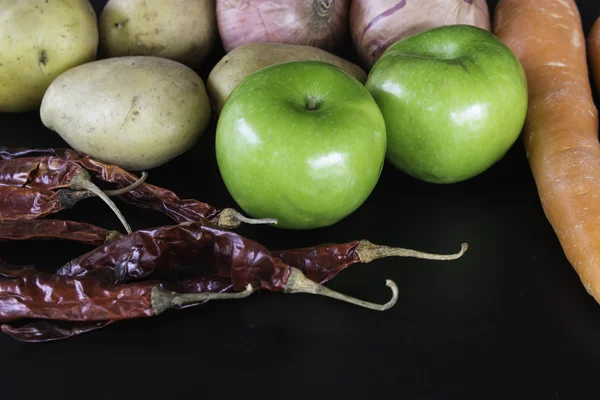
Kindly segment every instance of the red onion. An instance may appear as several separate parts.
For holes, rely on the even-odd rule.
[[[363,63],[370,68],[388,47],[400,39],[423,31],[432,28],[444,25],[463,24],[473,25],[490,31],[489,9],[485,0],[353,0],[350,12],[350,27],[353,40]]]
[[[309,45],[333,52],[337,51],[348,33],[348,23],[350,0],[218,0],[216,9],[218,26],[224,49],[228,52],[241,45],[250,42],[271,42],[291,44]]]

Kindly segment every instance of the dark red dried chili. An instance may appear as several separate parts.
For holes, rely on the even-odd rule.
[[[89,278],[77,278],[45,273],[26,268],[18,270],[0,269],[0,324],[23,319],[35,318],[65,321],[99,321],[110,320],[114,321],[155,316],[169,309],[205,300],[242,298],[252,293],[253,289],[248,285],[245,291],[236,293],[205,293],[179,294],[165,289],[160,281],[147,281],[128,284],[116,285]]]
[[[18,158],[0,161],[0,221],[42,218],[70,207],[80,198],[89,197],[90,192],[99,197],[113,210],[123,224],[128,233],[131,229],[113,201],[95,185],[91,181],[89,174],[83,167],[71,161],[51,156]]]
[[[79,200],[97,195],[89,190],[81,190],[82,182],[77,180],[89,180],[89,173],[80,165],[73,161],[55,156],[42,156],[38,157],[26,157],[4,160],[0,160],[0,186],[8,186],[47,190],[66,189],[75,189],[80,193],[72,193],[65,196],[65,200],[71,197],[71,205]],[[142,172],[142,177],[137,180],[130,185],[116,191],[105,191],[105,195],[112,196],[119,195],[133,189],[143,182],[147,176],[147,172]]]
[[[0,161],[0,186],[7,186],[24,187],[36,189],[53,190],[63,188],[70,188],[72,179],[79,174],[83,173],[83,167],[71,161],[53,156],[44,156],[42,157],[27,157],[4,161]]]
[[[178,291],[205,292],[211,288],[219,292],[241,290],[241,285],[245,282],[262,289],[292,293],[315,293],[341,299],[370,308],[381,310],[391,307],[397,298],[397,289],[391,280],[387,284],[394,290],[394,298],[384,306],[374,305],[340,295],[312,281],[322,283],[331,279],[349,265],[389,256],[411,256],[434,259],[456,259],[467,249],[465,244],[459,254],[445,256],[428,254],[405,249],[394,249],[383,246],[376,246],[366,241],[359,241],[343,244],[329,244],[315,247],[269,253],[260,245],[230,232],[220,230],[206,224],[207,220],[219,221],[224,212],[194,200],[181,200],[172,192],[144,184],[122,196],[133,196],[133,203],[165,212],[177,221],[196,220],[200,222],[136,232],[111,244],[105,245],[82,256],[60,269],[60,274],[73,274],[79,276],[94,276],[96,284],[111,285],[101,279],[122,282],[147,276],[152,273],[171,269],[176,266],[201,261],[215,264],[219,277],[202,277],[177,283]],[[109,313],[90,318],[96,324],[86,325],[75,318],[71,330],[39,320],[19,328],[4,326],[3,330],[21,340],[51,340],[68,337],[105,326],[119,319],[111,317]],[[90,170],[103,180],[121,185],[131,184],[135,176],[114,166],[108,166],[72,150],[56,149],[45,153],[67,158]],[[0,157],[8,159],[45,151],[39,149],[12,152],[0,149]],[[300,270],[292,267],[296,265],[308,275],[311,280],[306,279]],[[148,195],[139,197],[134,196],[139,191]],[[93,318],[112,318],[104,321],[97,321]],[[35,313],[24,317],[41,317]],[[169,308],[175,304],[169,300]],[[75,280],[81,278],[66,277]]]
[[[275,262],[265,247],[254,241],[230,231],[214,227],[205,221],[166,226],[137,231],[92,250],[74,259],[58,270],[58,274],[77,277],[88,276],[116,283],[140,279],[156,272],[171,271],[178,266],[205,263],[215,267],[221,277],[229,277],[233,271],[238,271],[233,280],[234,290],[242,290],[249,283],[256,287],[263,287],[272,291],[282,291],[289,271],[286,265]]]
[[[44,190],[7,186],[0,186],[0,221],[15,220],[21,220],[38,218],[42,218],[63,209],[60,198],[60,192],[55,192],[51,190]]]
[[[255,269],[264,273],[271,277],[278,276],[283,279],[282,275],[274,271],[273,257],[280,258],[288,265],[298,268],[311,280],[321,284],[330,280],[347,267],[356,263],[367,263],[373,260],[386,257],[413,257],[437,260],[452,260],[461,257],[468,247],[464,243],[459,253],[446,255],[434,254],[407,249],[375,245],[365,240],[341,244],[327,244],[314,247],[270,252],[260,244],[230,231],[219,229],[202,222],[195,222],[138,231],[82,255],[59,269],[57,273],[72,276],[90,276],[112,282],[125,282],[146,277],[153,273],[173,270],[176,266],[195,264],[206,262],[213,264],[227,276],[230,268],[245,268],[249,265],[256,265]],[[244,284],[239,282],[236,287],[238,291]]]
[[[155,315],[169,308],[198,304],[209,297],[201,297],[204,292],[238,292],[249,285],[256,290],[263,289],[275,292],[320,294],[376,310],[387,310],[397,301],[397,286],[391,281],[386,282],[393,292],[393,300],[383,305],[377,305],[339,294],[306,278],[300,270],[289,266],[277,257],[272,257],[262,245],[229,231],[223,230],[199,222],[135,232],[92,251],[68,264],[55,275],[43,275],[30,270],[4,272],[4,277],[21,279],[20,283],[0,282],[0,293],[9,293],[8,298],[0,298],[0,319],[9,322],[16,319],[31,318],[76,321],[107,321],[103,324],[73,326],[72,330],[59,329],[53,325],[31,323],[24,328],[4,327],[5,331],[20,340],[42,340],[47,333],[47,340],[55,340],[102,328],[111,321]],[[122,282],[143,277],[159,270],[201,261],[209,261],[214,265],[213,272],[175,283],[165,284],[155,280],[123,285],[105,282],[101,278]],[[175,288],[180,292],[194,292],[185,297],[167,290]],[[126,272],[114,275],[119,268]],[[15,294],[19,300],[15,302]]]
[[[220,210],[206,203],[191,199],[180,199],[173,191],[146,183],[120,196],[124,201],[137,206],[165,213],[176,222],[193,222],[205,219],[211,221],[218,226],[224,228],[237,228],[241,223],[254,224],[273,224],[277,221],[273,219],[251,219],[245,217],[235,210],[228,208]],[[84,154],[79,154],[78,163],[94,174],[96,178],[105,182],[117,184],[121,186],[128,186],[138,178],[134,175],[117,166],[103,163]],[[73,157],[72,153],[68,153],[69,157]]]
[[[0,241],[25,240],[43,240],[54,239],[71,241],[96,246],[115,240],[123,236],[121,233],[104,229],[91,224],[66,220],[56,220],[44,219],[40,220],[0,221]]]
[[[239,282],[247,279],[258,283],[258,287],[246,282],[245,290],[232,293],[177,293],[166,289],[160,281],[145,281],[126,284],[112,284],[91,278],[80,278],[39,272],[28,268],[16,270],[0,269],[0,323],[7,323],[24,319],[47,319],[55,321],[114,321],[155,316],[173,308],[180,308],[207,300],[243,298],[260,289],[272,290],[271,279],[266,282],[257,279],[256,275],[242,269],[231,269],[229,279],[233,282]],[[309,293],[334,298],[375,310],[387,310],[394,305],[398,297],[398,287],[389,279],[386,284],[393,290],[393,299],[383,305],[377,305],[346,296],[310,281],[297,269],[285,266],[281,260],[273,259],[280,267],[273,270],[287,269],[286,280],[280,282],[282,291],[286,293]]]
[[[93,321],[65,321],[53,320],[36,319],[28,321],[24,324],[4,324],[0,326],[1,330],[6,334],[17,340],[25,342],[44,342],[61,340],[102,329],[118,321],[115,320]],[[183,293],[224,293],[232,290],[232,285],[229,279],[216,277],[216,273],[208,273],[203,276],[196,277],[174,283],[166,282],[162,285],[168,290]],[[205,303],[210,300],[206,299],[200,301],[176,307],[180,309]]]
[[[206,252],[196,250],[206,248],[204,244],[194,241],[198,238],[203,241],[214,239],[198,228],[200,223],[186,226],[162,227],[155,230],[143,231],[139,235],[146,240],[139,240],[138,235],[132,235],[137,239],[106,246],[118,254],[137,254],[137,258],[144,260],[143,266],[135,262],[104,259],[103,263],[95,264],[97,259],[91,255],[105,252],[97,249],[81,257],[78,262],[69,263],[59,272],[83,276],[90,276],[123,282],[146,276],[154,272],[171,269],[177,265],[195,263],[207,256]],[[332,279],[345,268],[355,263],[366,263],[379,258],[392,256],[421,258],[439,260],[450,260],[460,258],[468,246],[464,243],[459,253],[448,255],[442,255],[418,252],[414,250],[374,245],[367,241],[363,240],[340,244],[327,244],[306,248],[270,252],[271,257],[281,258],[290,266],[298,268],[312,281],[322,284]],[[68,325],[64,323],[55,326],[46,320],[30,323],[21,328],[5,326],[4,331],[19,340],[32,341],[59,340],[102,328],[112,322],[90,324],[75,322],[67,329]],[[165,282],[164,286],[170,290],[184,293],[225,292],[234,290],[230,277],[219,277],[214,269],[201,269],[201,275],[174,283]],[[222,251],[219,249],[250,248],[258,246],[255,252],[267,258],[261,246],[234,233],[225,231],[223,237],[232,243],[226,246],[216,247],[211,251]],[[113,265],[122,265],[124,262],[128,265],[127,273],[115,277]],[[134,242],[143,243],[153,249],[153,255],[149,258],[144,246],[131,246]],[[234,270],[227,266],[219,269],[221,273]],[[90,263],[93,269],[81,269],[82,265]],[[169,260],[175,254],[183,257]],[[208,232],[219,230],[213,228],[208,228]]]
[[[245,217],[232,208],[218,209],[206,203],[191,199],[180,199],[174,192],[148,183],[144,183],[120,196],[124,201],[137,206],[150,209],[164,213],[177,222],[192,222],[207,219],[220,227],[229,229],[238,227],[241,223],[254,224],[276,224],[276,219],[253,219]],[[92,173],[96,179],[122,187],[131,185],[138,180],[136,176],[115,165],[105,164],[83,153],[79,153],[71,149],[60,148],[56,149],[13,149],[0,147],[0,159],[8,160],[35,155],[50,156],[56,156],[76,163]]]
[[[468,248],[468,244],[462,243],[460,252],[453,254],[433,254],[410,249],[376,245],[366,240],[359,240],[340,244],[326,244],[304,248],[287,250],[271,251],[272,256],[280,258],[290,265],[300,269],[311,280],[318,283],[324,283],[332,279],[340,272],[349,266],[358,263],[368,263],[374,260],[389,257],[410,257],[433,260],[454,260],[460,258]]]

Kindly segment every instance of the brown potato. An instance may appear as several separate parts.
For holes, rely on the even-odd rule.
[[[44,96],[40,111],[41,119],[45,126],[59,134],[72,148],[86,153],[96,158],[132,171],[146,170],[162,165],[191,148],[196,142],[207,126],[211,116],[209,100],[202,80],[192,69],[178,62],[163,58],[144,56],[132,56],[106,59],[78,66],[60,75],[50,86]]]
[[[213,48],[218,36],[216,21],[215,0],[109,0],[102,12],[99,20],[100,52],[103,57],[110,57],[146,55],[172,59],[195,69],[200,67]]]
[[[310,60],[326,62],[335,65],[364,84],[368,75],[358,66],[338,56],[321,49],[311,46],[274,43],[261,43],[257,42],[245,44],[234,49],[221,59],[212,70],[207,80],[207,89],[215,114],[219,114],[228,97],[238,84],[249,75],[265,67],[286,62]]]
[[[49,2],[45,0],[0,0],[0,112],[20,112],[31,111],[39,108],[44,92],[55,78],[68,69],[95,59],[98,45],[98,33],[95,12],[88,0],[69,0]]]

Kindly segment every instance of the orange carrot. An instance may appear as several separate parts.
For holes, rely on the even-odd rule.
[[[600,302],[600,144],[598,138],[598,113],[593,101],[588,74],[585,40],[579,10],[573,0],[500,0],[494,15],[494,33],[512,49],[522,64],[526,73],[529,89],[529,106],[523,133],[525,149],[545,214],[554,229],[567,258],[577,273],[588,293]]]
[[[597,88],[600,90],[600,18],[598,18],[592,28],[588,37],[588,43],[589,57],[592,74]]]

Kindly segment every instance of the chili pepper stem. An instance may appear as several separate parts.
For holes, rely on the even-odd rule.
[[[461,249],[458,253],[452,254],[437,254],[427,253],[415,250],[402,248],[398,248],[376,245],[366,240],[361,240],[356,250],[359,258],[362,263],[368,263],[374,260],[389,257],[412,257],[421,259],[438,260],[454,260],[459,258],[468,250],[468,243],[461,243]]]
[[[96,193],[89,190],[79,190],[75,191],[71,190],[65,190],[61,192],[61,197],[60,201],[61,205],[65,208],[71,208],[80,201],[88,198],[97,196]],[[146,172],[142,172],[142,177],[133,183],[120,189],[103,191],[103,193],[110,197],[123,195],[135,189],[139,186],[146,180],[148,173]]]
[[[238,227],[243,223],[257,225],[265,224],[266,225],[273,225],[277,224],[277,220],[273,218],[255,219],[250,218],[246,217],[234,209],[230,208],[226,208],[221,211],[216,219],[217,225],[222,228],[229,229],[234,229]]]
[[[243,292],[227,293],[206,292],[202,293],[188,293],[182,294],[166,290],[161,285],[157,285],[152,291],[151,296],[152,307],[156,315],[160,314],[165,311],[171,308],[178,307],[210,300],[216,300],[239,299],[250,296],[254,291],[251,285],[249,283]]]
[[[129,185],[119,189],[113,190],[107,190],[103,192],[108,196],[117,196],[125,194],[135,189],[139,186],[145,181],[148,176],[147,172],[143,171],[141,177],[133,183]]]
[[[309,279],[297,268],[291,267],[291,272],[284,289],[284,293],[303,293],[314,294],[332,298],[373,310],[380,311],[388,310],[395,305],[398,299],[398,286],[391,280],[386,280],[386,284],[392,291],[392,298],[386,304],[377,304],[368,302],[348,296],[332,290]]]
[[[91,182],[89,174],[86,171],[85,173],[81,173],[74,176],[71,182],[71,188],[74,190],[87,190],[93,193],[103,200],[112,210],[117,216],[125,228],[128,234],[133,232],[131,228],[122,214],[118,208],[112,200],[99,188],[92,182]]]
[[[108,243],[117,240],[124,236],[119,232],[117,231],[108,231],[107,233],[105,242]]]

